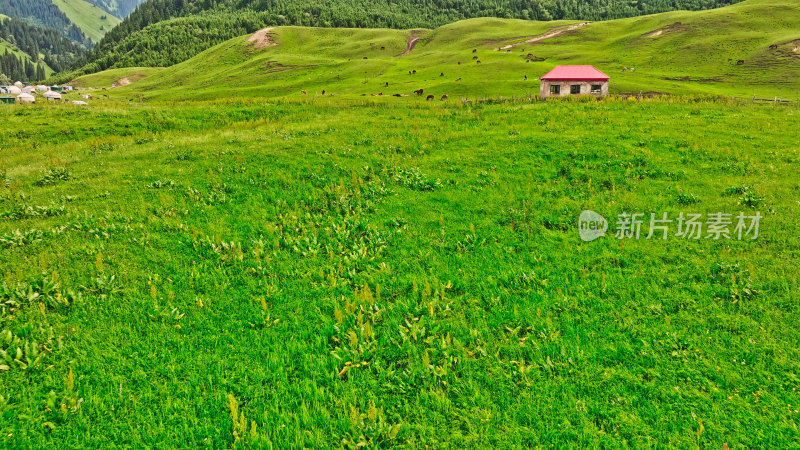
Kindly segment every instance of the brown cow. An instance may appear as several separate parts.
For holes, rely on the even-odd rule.
[[[434,100],[435,98],[435,96],[431,94],[429,94],[426,99],[426,101]]]
[[[443,94],[440,99],[441,100],[443,101],[448,99],[449,98],[447,94]]]
[[[459,82],[463,79],[460,77],[454,81]]]
[[[326,93],[327,92],[323,89],[321,93],[322,96],[323,94],[323,97]]]
[[[307,91],[305,90],[303,90],[301,91],[303,95],[307,95]]]
[[[423,94],[424,90],[421,88],[419,89],[414,91],[414,92],[417,96],[421,96]]]

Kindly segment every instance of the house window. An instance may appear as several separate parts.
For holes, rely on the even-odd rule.
[[[573,94],[580,94],[581,90],[581,85],[571,85],[570,88],[570,93]]]
[[[551,85],[550,88],[550,93],[555,95],[559,95],[560,93],[560,85]]]
[[[601,89],[601,85],[599,85],[595,84],[591,86],[591,93],[594,94],[599,94],[602,92]]]

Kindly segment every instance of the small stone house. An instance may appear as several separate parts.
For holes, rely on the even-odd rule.
[[[562,65],[556,67],[540,78],[540,95],[542,98],[555,97],[562,97],[572,95],[586,95],[603,96],[608,95],[609,82],[610,77],[597,69],[590,65]]]

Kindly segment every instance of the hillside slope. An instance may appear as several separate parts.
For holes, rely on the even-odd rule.
[[[90,3],[108,12],[116,17],[121,19],[126,17],[134,11],[136,7],[145,2],[147,0],[86,0]]]
[[[428,94],[470,97],[493,96],[520,96],[538,93],[537,77],[558,64],[592,64],[611,75],[612,92],[660,92],[678,94],[703,93],[742,97],[800,98],[800,57],[795,40],[800,39],[800,5],[780,0],[751,0],[712,11],[665,13],[651,16],[585,24],[573,21],[547,22],[494,19],[472,19],[429,30],[406,31],[379,29],[326,29],[278,26],[267,33],[271,45],[259,48],[245,36],[235,38],[119,91],[115,95],[160,99],[197,99],[244,96],[297,96],[301,90],[339,95],[410,94],[421,87]],[[412,35],[420,38],[412,51],[400,57]]]
[[[90,39],[94,42],[99,42],[106,33],[121,22],[121,20],[98,7],[84,0],[51,0],[70,20],[74,24]]]
[[[421,27],[432,28],[463,19],[481,17],[516,18],[531,20],[559,20],[566,19],[599,20],[636,16],[678,9],[699,10],[735,3],[741,0],[654,0],[647,2],[631,2],[624,0],[535,0],[528,2],[513,0],[474,0],[467,2],[434,2],[423,0],[150,0],[142,5],[100,42],[87,65],[80,70],[81,75],[113,67],[158,65],[167,66],[184,61],[200,52],[239,34],[250,33],[266,26],[287,25],[352,28],[385,28],[404,29]]]
[[[62,35],[74,41],[83,45],[90,45],[90,41],[76,25],[50,0],[0,0],[0,13],[12,18],[21,20],[31,25],[54,29],[59,31]]]

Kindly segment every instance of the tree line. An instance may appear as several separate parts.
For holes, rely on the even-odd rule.
[[[41,61],[55,71],[60,72],[72,66],[76,60],[88,52],[80,45],[62,35],[57,31],[53,29],[29,25],[21,20],[13,19],[0,20],[0,38],[6,41],[29,56],[34,65]],[[12,76],[7,71],[5,75]],[[34,78],[25,78],[29,80]],[[44,78],[35,78],[39,80]]]
[[[26,58],[22,59],[7,49],[0,57],[0,73],[7,78],[3,80],[30,81],[38,81],[46,79],[46,71],[43,63],[34,64],[31,60]]]

